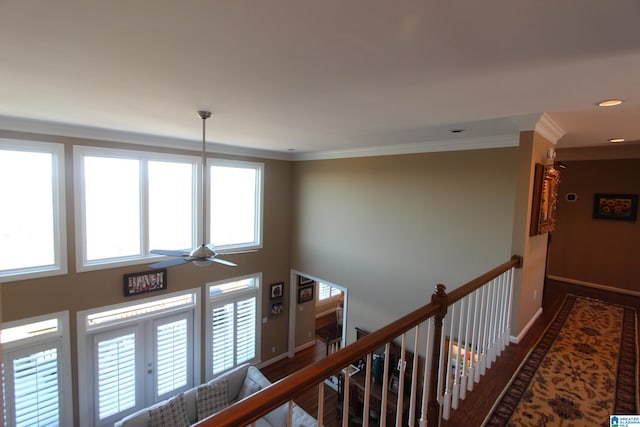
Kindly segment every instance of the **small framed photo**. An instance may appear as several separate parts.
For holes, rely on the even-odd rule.
[[[308,278],[303,276],[298,276],[298,285],[300,286],[304,286],[312,284],[314,282],[313,279]]]
[[[270,298],[273,299],[279,298],[283,296],[283,294],[284,282],[280,282],[278,283],[272,284],[270,288]]]
[[[275,317],[279,317],[284,311],[284,302],[282,301],[279,301],[271,303],[270,317],[275,318]]]
[[[311,286],[307,286],[301,287],[298,290],[298,304],[304,303],[310,301],[314,300],[314,287],[312,284]]]
[[[638,194],[595,194],[594,198],[593,213],[593,219],[604,219],[635,222],[637,217],[638,203]]]
[[[145,272],[126,274],[124,276],[124,296],[130,296],[153,291],[167,289],[167,269],[159,269]]]

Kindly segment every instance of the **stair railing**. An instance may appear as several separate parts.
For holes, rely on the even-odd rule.
[[[280,406],[288,404],[288,425],[292,426],[294,397],[318,386],[318,398],[317,425],[323,425],[325,380],[341,371],[344,377],[342,422],[344,427],[349,426],[350,380],[351,365],[360,360],[366,360],[364,402],[359,418],[365,427],[369,424],[372,354],[383,346],[388,355],[392,341],[399,339],[401,343],[396,408],[403,408],[406,389],[409,400],[409,417],[403,417],[402,411],[396,411],[395,425],[438,427],[442,418],[448,418],[452,409],[456,409],[459,402],[486,371],[509,342],[511,313],[511,304],[514,269],[522,266],[522,257],[514,255],[510,260],[447,294],[444,285],[438,284],[430,303],[310,365],[278,381],[218,413],[196,424],[197,427],[233,427],[249,425]],[[384,427],[387,423],[386,414],[390,373],[389,358],[385,358],[382,389],[380,425]],[[407,344],[412,334],[414,339],[413,346],[414,352],[410,389],[405,387]],[[418,355],[423,343],[422,334],[426,328],[426,347],[423,367],[420,366]]]

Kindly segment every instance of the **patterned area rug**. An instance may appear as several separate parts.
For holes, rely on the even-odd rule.
[[[615,414],[637,414],[639,409],[638,398],[638,362],[636,332],[636,313],[634,309],[605,303],[601,301],[568,295],[555,318],[518,370],[483,424],[487,426],[609,426],[609,416]]]

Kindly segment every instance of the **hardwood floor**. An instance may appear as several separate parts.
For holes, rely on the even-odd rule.
[[[509,345],[497,361],[487,373],[460,404],[458,410],[452,412],[450,419],[442,422],[442,427],[479,426],[487,415],[526,355],[535,344],[553,318],[564,299],[565,295],[569,293],[603,300],[612,303],[634,307],[640,314],[640,297],[637,297],[554,281],[548,281],[545,287],[543,297],[543,312],[520,343]],[[294,358],[282,360],[261,370],[271,381],[276,381],[325,356],[325,347],[320,343],[296,354]],[[324,418],[324,426],[329,427],[339,426],[340,422],[336,418],[337,393],[325,385]],[[315,388],[294,399],[300,406],[313,415],[317,415],[317,389]]]

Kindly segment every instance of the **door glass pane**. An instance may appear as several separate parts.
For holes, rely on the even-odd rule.
[[[88,261],[110,258],[139,255],[141,251],[140,244],[140,213],[139,162],[137,160],[86,156],[84,160],[84,183],[86,242],[86,256]]]
[[[135,367],[135,334],[131,333],[108,339],[97,339],[97,394],[99,419],[103,419],[135,406],[136,386]]]
[[[162,325],[156,326],[156,363],[157,369],[156,382],[157,396],[161,396],[186,385],[188,381],[188,326],[186,318],[181,320]]]

